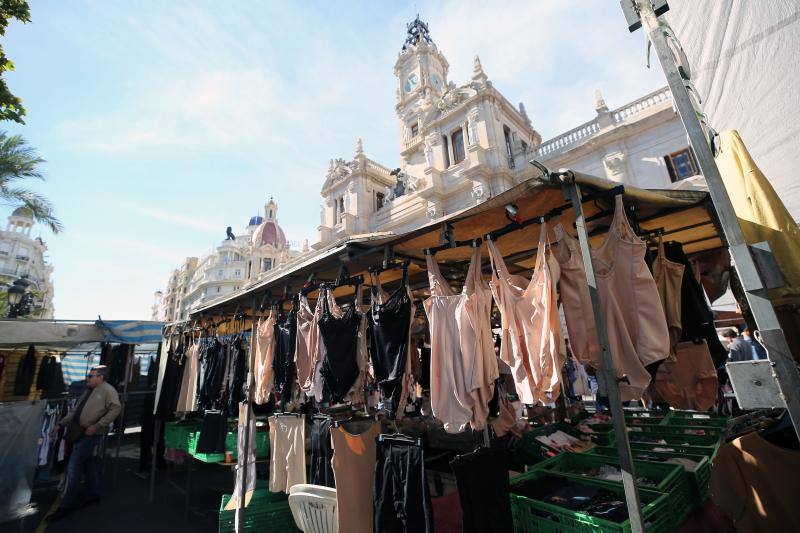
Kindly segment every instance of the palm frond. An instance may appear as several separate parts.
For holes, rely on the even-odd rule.
[[[28,145],[21,135],[9,135],[5,132],[0,132],[0,187],[17,180],[31,178],[44,179],[39,167],[45,160],[37,153],[36,149]]]
[[[55,235],[63,230],[63,226],[59,219],[55,216],[53,207],[49,201],[43,196],[29,189],[19,188],[0,187],[0,199],[19,205],[26,207],[31,211],[33,219],[48,226]]]

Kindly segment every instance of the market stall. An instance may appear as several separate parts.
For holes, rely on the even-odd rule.
[[[212,395],[171,411],[195,412],[204,418],[191,439],[206,440],[213,434],[228,436],[209,448],[216,453],[239,449],[236,492],[226,504],[238,517],[224,520],[246,526],[248,516],[287,514],[287,502],[274,494],[307,491],[307,485],[335,485],[333,509],[338,505],[339,530],[361,530],[348,508],[371,505],[375,513],[359,519],[385,524],[397,519],[378,496],[391,479],[373,478],[376,461],[389,478],[395,474],[391,450],[403,449],[421,468],[406,507],[423,530],[432,528],[432,516],[446,516],[445,500],[457,486],[463,522],[478,520],[486,504],[470,488],[491,481],[495,519],[513,521],[516,530],[535,530],[553,520],[591,529],[600,519],[591,510],[562,508],[545,501],[565,486],[620,502],[611,513],[620,530],[656,524],[658,530],[675,531],[708,493],[709,471],[728,419],[704,413],[716,403],[717,369],[725,360],[699,280],[692,275],[690,257],[726,251],[706,193],[695,191],[647,191],[572,172],[543,173],[493,198],[404,235],[367,235],[336,243],[236,294],[212,302],[195,312],[190,321],[166,328],[159,394],[185,395],[184,378],[189,375],[190,389],[203,397],[210,378],[218,380]],[[270,497],[256,486],[252,406],[270,412]],[[599,384],[597,412],[607,405],[611,414],[587,415],[581,401],[595,396],[575,393],[566,363],[591,369]],[[639,320],[649,320],[628,356],[636,358],[650,345],[649,360],[620,359],[628,305]],[[647,268],[617,267],[636,276],[609,293],[609,263],[627,261],[644,266],[636,251],[654,256]],[[622,401],[643,397],[668,411],[623,411]],[[614,470],[612,477],[586,488],[586,472]],[[219,412],[239,420],[239,431],[220,431]],[[340,468],[362,473],[369,482],[340,481]],[[530,492],[528,480],[541,480],[552,489],[550,494]],[[369,450],[366,456],[336,455],[353,446]],[[509,471],[532,470],[503,488]],[[527,331],[521,323],[537,316],[539,332]],[[242,334],[237,348],[219,336]],[[589,453],[584,459],[558,453],[566,449]],[[310,424],[311,455],[301,443]],[[568,338],[574,357],[567,357],[561,337]],[[243,507],[250,492],[258,505]],[[298,524],[303,519],[297,503],[293,509]],[[607,255],[610,239],[617,242],[613,255]],[[559,324],[559,302],[568,327]],[[223,348],[208,349],[212,339]],[[448,468],[433,470],[442,460]],[[576,308],[585,314],[576,322]]]

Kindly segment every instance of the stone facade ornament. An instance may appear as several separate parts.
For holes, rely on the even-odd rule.
[[[469,141],[469,145],[473,146],[478,144],[478,127],[479,111],[476,105],[469,111],[468,118]]]
[[[358,166],[356,161],[346,161],[341,158],[331,160],[328,171],[327,178],[332,181],[339,181],[351,175],[356,170]]]
[[[364,152],[363,147],[363,143],[361,137],[357,139],[356,151],[356,155],[362,155]]]
[[[430,168],[434,166],[433,148],[432,135],[428,135],[425,139],[424,144],[424,154],[426,162],[426,168]]]
[[[621,152],[617,152],[606,155],[603,161],[607,177],[612,180],[617,181],[622,181],[625,173],[626,155]]]
[[[473,186],[471,194],[476,203],[479,203],[484,200],[485,196],[486,196],[486,192],[484,184],[479,182]]]
[[[427,209],[426,213],[428,218],[432,220],[439,218],[442,216],[441,210],[436,203],[432,202],[428,202]]]

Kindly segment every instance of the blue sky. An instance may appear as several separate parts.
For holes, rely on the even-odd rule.
[[[470,78],[475,53],[495,86],[513,103],[524,102],[535,128],[547,139],[594,117],[594,88],[601,88],[610,107],[619,106],[665,84],[659,70],[646,70],[644,35],[628,33],[618,3],[559,0],[527,2],[325,2],[31,1],[32,24],[13,23],[2,43],[18,69],[6,76],[13,92],[22,98],[28,110],[27,125],[3,123],[0,128],[23,135],[45,157],[47,182],[33,185],[53,201],[66,229],[58,237],[41,228],[54,269],[56,317],[61,318],[149,318],[154,290],[163,288],[172,269],[186,256],[203,254],[224,237],[226,225],[241,229],[272,194],[279,205],[278,219],[292,242],[316,241],[321,187],[330,157],[352,157],[357,137],[362,137],[366,154],[390,167],[398,163],[399,135],[394,113],[396,81],[392,69],[405,35],[405,25],[418,11],[429,24],[433,39],[450,62],[450,79],[460,85]],[[0,205],[2,221],[11,209]]]

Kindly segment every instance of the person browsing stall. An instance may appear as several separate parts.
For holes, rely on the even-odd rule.
[[[99,463],[93,455],[94,449],[101,441],[110,423],[116,419],[121,410],[118,394],[114,387],[106,382],[108,371],[107,366],[96,366],[91,369],[86,380],[86,389],[74,409],[60,421],[59,425],[66,427],[65,438],[74,444],[68,465],[66,487],[60,507],[47,520],[52,521],[62,518],[77,508],[81,482],[85,478],[88,494],[82,504],[89,505],[100,501],[101,475]]]

